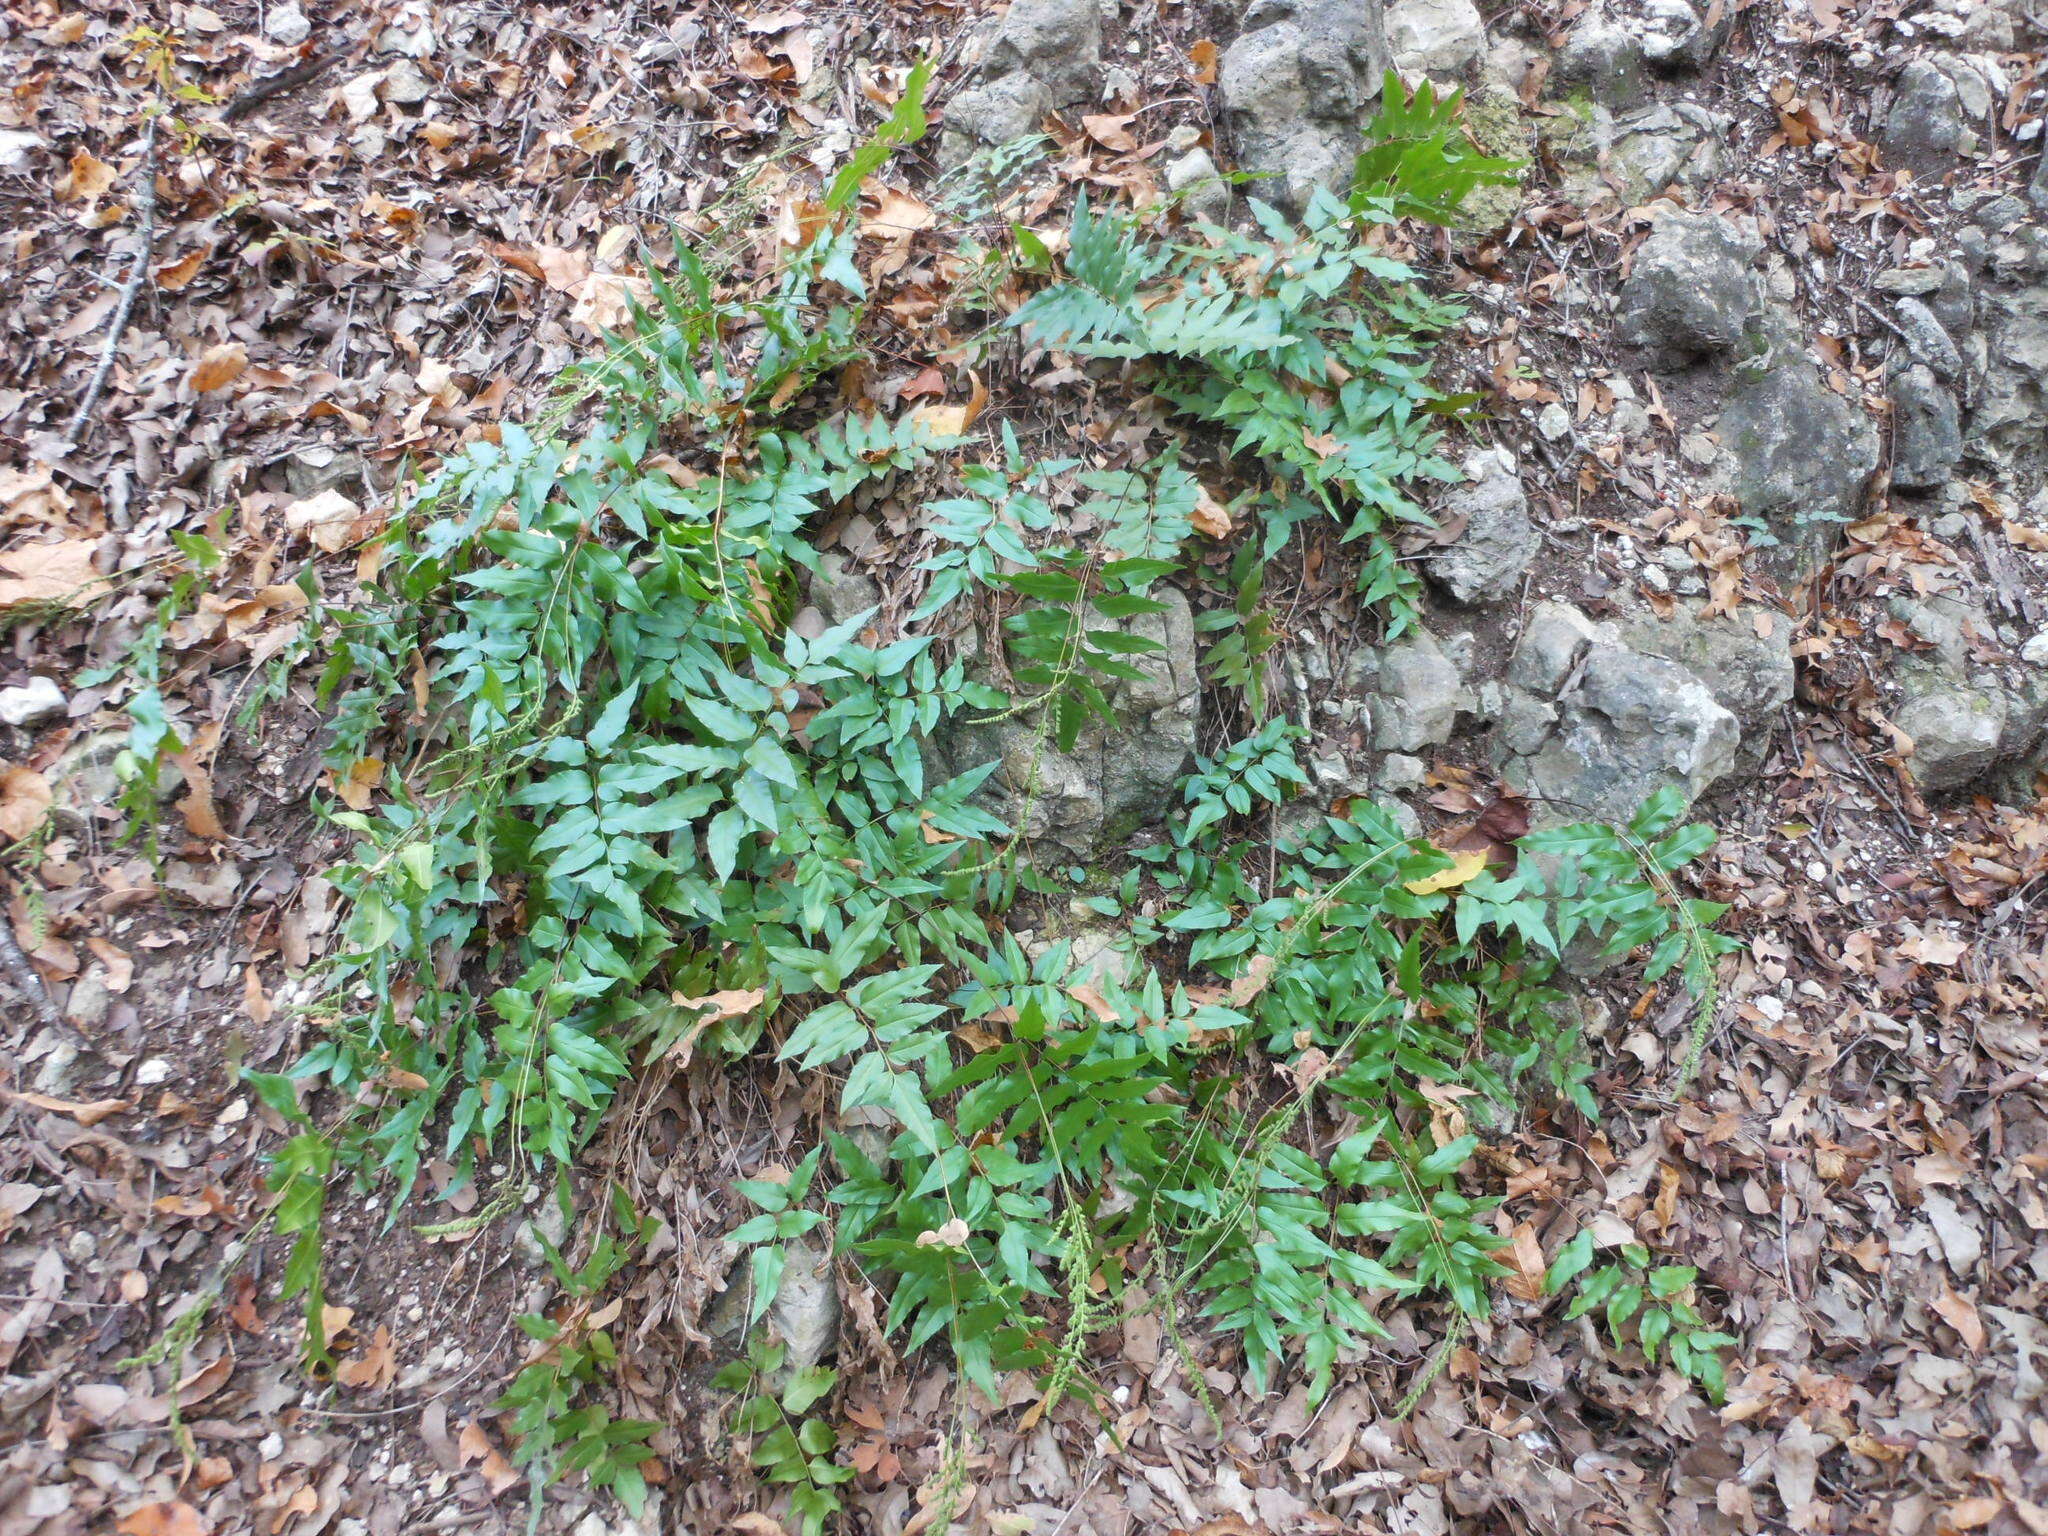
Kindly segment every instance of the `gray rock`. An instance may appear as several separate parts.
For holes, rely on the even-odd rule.
[[[1028,74],[1018,73],[985,82],[955,95],[946,107],[945,124],[949,134],[991,145],[1004,144],[1038,132],[1046,117],[1054,110],[1051,93],[1041,82]]]
[[[2027,198],[2037,210],[2048,211],[2048,154],[2042,154],[2037,159],[2027,189]]]
[[[1390,753],[1382,759],[1376,781],[1379,791],[1388,794],[1403,793],[1423,787],[1426,765],[1420,758],[1400,753]]]
[[[1903,490],[1930,490],[1946,484],[1961,456],[1962,445],[1958,407],[1954,394],[1939,382],[1933,369],[1917,363],[1896,376],[1893,382],[1894,417],[1892,483]]]
[[[529,1267],[538,1269],[547,1265],[547,1245],[552,1245],[559,1254],[568,1235],[569,1221],[555,1192],[549,1189],[536,1202],[531,1216],[520,1221],[513,1231],[512,1242],[517,1255]]]
[[[64,1008],[64,1017],[72,1024],[88,1030],[95,1029],[104,1022],[111,1008],[112,996],[104,967],[95,963],[71,984]]]
[[[1466,519],[1464,527],[1443,554],[1426,567],[1426,572],[1455,603],[1469,606],[1509,602],[1519,595],[1526,574],[1541,549],[1541,537],[1531,519],[1514,458],[1501,448],[1469,459],[1466,468],[1473,478],[1445,499],[1443,514]]]
[[[1298,212],[1319,187],[1336,187],[1347,175],[1359,144],[1361,124],[1378,92],[1388,60],[1381,0],[1253,0],[1245,15],[1245,30],[1224,54],[1218,81],[1226,119],[1241,167],[1270,177],[1257,194]]]
[[[1897,323],[1905,338],[1908,351],[1916,361],[1927,365],[1941,378],[1951,380],[1959,377],[1963,369],[1963,360],[1947,330],[1924,300],[1911,296],[1899,298],[1894,306]]]
[[[1618,335],[1626,344],[1648,348],[1667,361],[1683,363],[1730,349],[1741,338],[1755,302],[1748,267],[1760,247],[1714,214],[1664,214],[1637,251],[1630,275],[1619,291]]]
[[[1638,100],[1643,88],[1644,48],[1636,30],[1596,9],[1580,18],[1558,53],[1555,65],[1556,78],[1566,86],[1585,90],[1595,100],[1609,106],[1624,106]]]
[[[432,94],[433,84],[415,62],[407,58],[402,58],[388,68],[380,93],[387,102],[398,105],[417,105],[427,100]]]
[[[0,722],[17,727],[37,724],[62,714],[66,707],[66,697],[60,686],[52,679],[39,675],[31,678],[25,685],[0,689]]]
[[[787,1241],[788,1255],[781,1284],[765,1319],[787,1347],[782,1369],[789,1376],[821,1362],[835,1347],[840,1319],[833,1263],[828,1246],[811,1234]]]
[[[263,32],[271,41],[288,46],[294,46],[306,40],[311,34],[311,23],[295,0],[285,0],[284,4],[270,6],[264,14]]]
[[[1913,740],[1914,748],[1905,765],[1919,786],[1927,792],[1940,792],[1962,786],[1989,770],[2000,757],[2008,704],[2000,691],[1957,683],[1931,681],[1921,691],[1911,692],[1894,717],[1896,726]]]
[[[1641,25],[1641,45],[1644,57],[1653,69],[1666,73],[1704,68],[1727,37],[1733,21],[1733,8],[1725,5],[1716,8],[1719,14],[1711,27],[1687,0],[1647,0]]]
[[[1471,455],[1463,466],[1468,479],[1445,496],[1438,513],[1444,521],[1465,518],[1464,529],[1424,570],[1455,602],[1468,605],[1506,601],[1516,594],[1523,576],[1540,549],[1540,537],[1529,516],[1527,501],[1514,457],[1505,450],[1487,450]]]
[[[329,490],[352,491],[358,498],[364,494],[366,462],[358,451],[315,442],[298,449],[282,459],[285,487],[295,499],[305,499]]]
[[[1533,753],[1508,756],[1501,769],[1507,781],[1535,802],[1541,819],[1551,822],[1583,820],[1626,821],[1650,794],[1676,784],[1690,801],[1734,769],[1741,736],[1737,720],[1687,668],[1616,645],[1595,644],[1588,651],[1572,683],[1556,701],[1557,722]]]
[[[1195,147],[1168,163],[1164,177],[1170,190],[1186,194],[1183,205],[1193,216],[1208,222],[1221,224],[1228,212],[1231,196],[1230,185],[1221,180],[1216,163],[1205,148]]]
[[[808,595],[810,603],[819,610],[828,627],[836,626],[880,604],[882,592],[874,579],[850,563],[846,555],[835,550],[820,555],[820,569],[810,578]]]
[[[1759,363],[1738,368],[1717,427],[1733,491],[1744,513],[1760,522],[1779,543],[1765,552],[1765,564],[1779,579],[1796,584],[1805,580],[1823,563],[1836,538],[1835,527],[1858,517],[1880,455],[1877,431],[1865,413],[1830,390],[1808,359],[1779,352]]]
[[[1547,601],[1537,605],[1523,631],[1510,658],[1507,676],[1510,683],[1538,695],[1553,696],[1565,687],[1575,665],[1598,634],[1594,625],[1577,608],[1563,602]]]
[[[1944,175],[1975,142],[1965,122],[1960,94],[1954,80],[1931,61],[1916,58],[1902,69],[1879,141],[1890,161],[1909,168],[1917,178],[1932,178]]]
[[[1721,683],[1731,701],[1764,715],[1785,680],[1768,657],[1744,656],[1734,635],[1692,620],[1624,632],[1592,622],[1569,604],[1539,604],[1510,658],[1506,701],[1493,742],[1505,780],[1537,801],[1537,818],[1551,824],[1582,819],[1624,820],[1655,790],[1676,784],[1690,800],[1735,769],[1741,738],[1741,722],[1687,662],[1709,665],[1738,656],[1749,676],[1748,684]],[[1658,644],[1685,662],[1637,648],[1637,640]]]
[[[1483,21],[1473,0],[1392,0],[1385,14],[1386,39],[1394,67],[1405,76],[1432,76],[1440,78],[1461,72],[1484,52],[1487,40]]]
[[[989,34],[980,65],[982,77],[989,80],[1020,73],[1029,75],[1044,85],[1054,107],[1065,107],[1092,100],[1101,85],[1101,12],[1094,0],[1016,0]]]
[[[1373,727],[1372,746],[1377,750],[1412,754],[1449,741],[1461,713],[1469,712],[1474,704],[1458,668],[1433,635],[1416,628],[1379,655],[1376,693],[1372,706]]]
[[[1172,588],[1155,588],[1151,595],[1166,606],[1163,613],[1140,615],[1118,627],[1161,643],[1164,649],[1124,657],[1143,676],[1140,681],[1116,680],[1106,690],[1116,717],[1113,724],[1091,719],[1081,730],[1070,753],[1059,751],[1039,710],[982,725],[955,717],[930,745],[935,769],[956,774],[992,761],[999,765],[982,792],[983,803],[1029,840],[1047,842],[1085,860],[1176,810],[1176,786],[1194,755],[1201,694],[1192,621],[1185,597]]]
[[[129,734],[125,729],[109,729],[76,738],[45,774],[53,793],[52,816],[61,829],[76,831],[91,824],[96,815],[115,806],[126,787],[119,768],[121,756],[128,750]],[[183,773],[174,761],[167,758],[159,765],[157,787],[159,798],[168,797],[183,786]]]
[[[1623,632],[1627,644],[1637,652],[1679,663],[1706,685],[1716,701],[1746,728],[1768,726],[1794,695],[1795,671],[1791,650],[1791,624],[1774,622],[1770,638],[1760,638],[1753,624],[1726,617],[1704,618],[1700,607],[1681,606],[1669,619],[1645,621],[1628,626]]]

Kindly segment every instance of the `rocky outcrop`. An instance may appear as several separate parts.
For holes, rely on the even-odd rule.
[[[1880,461],[1876,427],[1862,410],[1828,388],[1813,364],[1780,340],[1762,359],[1738,367],[1717,427],[1732,492],[1746,515],[1756,520],[1776,543],[1765,550],[1765,565],[1782,581],[1795,584],[1808,578],[1826,558],[1841,526],[1860,515],[1871,476]]]
[[[1502,448],[1472,454],[1464,465],[1466,481],[1444,497],[1437,514],[1444,527],[1456,530],[1444,550],[1425,566],[1425,572],[1453,601],[1466,605],[1501,602],[1515,596],[1523,577],[1540,548],[1540,537],[1530,517],[1515,458]]]
[[[1476,60],[1485,49],[1487,41],[1483,21],[1472,0],[1393,0],[1385,15],[1386,39],[1393,65],[1404,78],[1429,77],[1440,79],[1459,73]]]
[[[1675,784],[1691,800],[1734,770],[1741,739],[1740,720],[1688,666],[1635,649],[1610,626],[1596,625],[1569,604],[1546,602],[1535,609],[1511,658],[1494,745],[1504,780],[1531,800],[1533,819],[1550,824],[1590,819],[1624,823],[1650,794]]]
[[[1378,95],[1389,58],[1380,0],[1254,0],[1245,13],[1243,31],[1223,56],[1219,82],[1225,117],[1240,168],[1267,176],[1258,189],[1259,196],[1299,211],[1318,187],[1337,187],[1345,177],[1360,146],[1360,129]]]
[[[1954,394],[1941,383],[1934,370],[1925,364],[1915,364],[1899,372],[1893,383],[1894,424],[1891,479],[1894,486],[1907,491],[1922,491],[1940,487],[1948,481],[1962,453],[1959,408]]]
[[[957,158],[972,141],[999,145],[1038,131],[1047,113],[1093,100],[1101,85],[1101,11],[1093,0],[1018,0],[985,32],[976,86],[954,96],[946,107],[945,122],[952,145],[949,153]]]
[[[1956,594],[1941,594],[1925,599],[1894,599],[1890,610],[1920,648],[1902,659],[1895,668],[1901,697],[1890,719],[1907,740],[1901,747],[1906,767],[1921,791],[1937,795],[1972,785],[2003,764],[2030,770],[2048,729],[2048,645],[2022,646],[2012,675],[1979,659],[1996,644],[1996,629],[1984,612]]]
[[[1186,598],[1173,588],[1156,588],[1151,595],[1165,605],[1165,612],[1136,616],[1119,626],[1124,632],[1159,642],[1162,649],[1121,657],[1143,675],[1140,680],[1117,680],[1106,689],[1115,720],[1089,720],[1070,751],[1059,751],[1039,710],[981,724],[956,716],[931,745],[941,770],[959,773],[992,761],[998,765],[981,794],[984,805],[1029,840],[1052,844],[1085,861],[1173,811],[1176,790],[1195,753],[1201,694],[1192,621]]]
[[[1645,348],[1665,363],[1680,364],[1731,350],[1743,335],[1756,302],[1748,270],[1761,245],[1713,214],[1689,214],[1673,210],[1661,214],[1655,227],[1636,252],[1631,272],[1619,295],[1618,334],[1625,344]]]
[[[1475,701],[1456,662],[1434,634],[1417,628],[1379,652],[1365,652],[1355,659],[1346,676],[1347,690],[1368,693],[1372,748],[1379,751],[1415,754],[1449,742],[1462,716],[1473,709]]]

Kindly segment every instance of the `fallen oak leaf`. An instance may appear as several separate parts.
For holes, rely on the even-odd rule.
[[[213,393],[225,388],[247,369],[249,360],[245,346],[237,341],[208,347],[188,374],[188,382],[197,394]]]
[[[15,764],[0,770],[0,836],[12,841],[20,841],[27,838],[41,826],[54,801],[53,791],[44,776],[38,771]]]
[[[125,1099],[105,1099],[86,1103],[66,1100],[42,1093],[5,1091],[8,1099],[71,1118],[81,1125],[89,1128],[114,1115],[133,1108],[132,1101]]]
[[[17,607],[32,605],[77,606],[101,596],[108,583],[92,568],[97,540],[72,539],[51,543],[29,544],[0,555],[0,615]]]

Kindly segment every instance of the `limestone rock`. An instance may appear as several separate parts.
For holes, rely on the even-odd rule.
[[[1259,195],[1299,211],[1318,187],[1336,187],[1347,175],[1360,142],[1359,129],[1378,92],[1388,60],[1381,0],[1253,0],[1245,16],[1244,31],[1223,55],[1219,83],[1225,116],[1241,167],[1270,176]]]
[[[1195,147],[1167,164],[1165,178],[1169,190],[1186,193],[1184,205],[1191,214],[1210,223],[1221,223],[1228,212],[1231,193],[1229,185],[1221,180],[1217,166],[1206,148]]]
[[[1931,680],[1906,698],[1895,716],[1895,725],[1913,739],[1914,749],[1905,764],[1919,786],[1927,792],[1938,792],[1960,787],[1988,771],[1999,758],[2006,723],[2007,701],[1999,691],[1965,684]]]
[[[1861,410],[1830,390],[1808,359],[1779,350],[1762,362],[1739,368],[1717,426],[1733,492],[1745,514],[1762,522],[1779,544],[1766,552],[1766,564],[1782,581],[1804,581],[1824,560],[1835,539],[1835,525],[1853,521],[1861,512],[1869,479],[1879,460],[1879,442],[1875,426]]]
[[[1102,84],[1101,11],[1093,0],[1018,0],[985,32],[976,85],[955,95],[946,105],[943,159],[961,160],[974,143],[1004,144],[1037,132],[1049,112],[1092,100]]]
[[[1559,52],[1555,64],[1556,77],[1567,86],[1584,90],[1595,100],[1612,107],[1628,104],[1639,98],[1643,87],[1644,48],[1636,29],[1595,8],[1579,19]]]
[[[1893,382],[1894,419],[1892,484],[1907,491],[1934,489],[1948,482],[1961,455],[1962,446],[1958,405],[1954,394],[1941,384],[1932,368],[1917,363],[1901,372]]]
[[[1681,606],[1670,618],[1627,625],[1622,634],[1631,649],[1682,665],[1708,687],[1715,700],[1745,727],[1767,727],[1794,695],[1795,671],[1791,650],[1791,626],[1781,621],[1772,625],[1770,637],[1759,637],[1753,624],[1728,617],[1702,618],[1700,608]]]
[[[1624,343],[1649,349],[1666,360],[1681,363],[1728,350],[1740,339],[1755,302],[1748,267],[1759,246],[1716,215],[1675,213],[1665,214],[1637,251],[1631,273],[1619,293],[1618,332]]]
[[[1923,299],[1908,296],[1899,298],[1894,306],[1895,317],[1913,359],[1932,368],[1935,374],[1945,380],[1957,379],[1963,371],[1963,360],[1947,328]]]
[[[980,65],[984,78],[993,79],[1020,73],[1031,76],[1045,86],[1054,107],[1068,107],[1091,99],[1101,84],[1101,11],[1095,0],[1016,0],[990,33]]]
[[[1586,819],[1625,821],[1651,793],[1670,785],[1681,786],[1689,801],[1734,770],[1741,734],[1738,721],[1696,674],[1678,663],[1634,650],[1603,626],[1595,626],[1566,604],[1544,604],[1526,629],[1510,663],[1511,698],[1496,739],[1505,779],[1535,802],[1535,816],[1551,824]]]
[[[1711,26],[1688,0],[1647,0],[1641,25],[1641,45],[1645,59],[1653,69],[1666,73],[1704,68],[1727,37],[1733,21],[1733,7],[1716,7],[1720,14]]]
[[[1425,568],[1427,573],[1454,601],[1466,605],[1505,601],[1515,595],[1523,575],[1540,549],[1540,537],[1530,518],[1515,459],[1504,450],[1488,450],[1473,454],[1464,465],[1467,480],[1445,496],[1438,513],[1443,522],[1464,518],[1464,530]]]
[[[39,675],[32,677],[25,685],[0,689],[0,721],[11,726],[27,726],[41,723],[63,713],[67,703],[63,690],[53,679]]]
[[[1479,57],[1487,45],[1483,21],[1473,0],[1393,0],[1385,15],[1386,38],[1394,67],[1406,77],[1429,76],[1438,78],[1459,73]]]
[[[852,565],[843,553],[830,550],[821,556],[819,570],[810,578],[808,595],[810,602],[819,612],[828,627],[836,626],[878,605],[881,599],[880,588],[873,578]]]
[[[1461,714],[1471,711],[1475,703],[1458,666],[1438,640],[1426,630],[1415,629],[1373,657],[1362,657],[1353,678],[1354,686],[1370,677],[1374,695],[1371,706],[1373,725],[1371,744],[1376,750],[1413,754],[1449,741]]]
[[[1106,691],[1116,717],[1113,724],[1093,719],[1082,728],[1070,753],[1058,750],[1037,710],[983,725],[955,718],[931,745],[934,762],[943,772],[960,773],[992,761],[999,764],[982,792],[983,804],[1030,840],[1051,843],[1084,861],[1175,809],[1174,792],[1195,751],[1201,692],[1192,619],[1185,597],[1172,588],[1156,588],[1151,595],[1166,606],[1164,613],[1139,615],[1120,626],[1124,631],[1160,642],[1164,649],[1123,658],[1144,675],[1140,681],[1117,680]]]
[[[1916,177],[1935,178],[1954,167],[1959,157],[1974,147],[1974,136],[1966,126],[1960,94],[1953,78],[1930,60],[1918,59],[1909,62],[1901,72],[1880,139],[1888,160],[1911,169]]]
[[[1036,132],[1053,108],[1051,93],[1044,84],[1028,74],[1018,73],[994,79],[955,95],[947,105],[945,122],[950,134],[989,144],[1004,144]]]

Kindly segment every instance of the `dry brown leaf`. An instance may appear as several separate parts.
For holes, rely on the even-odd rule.
[[[133,961],[129,954],[106,939],[95,936],[86,939],[86,946],[102,964],[106,972],[106,987],[109,992],[117,994],[125,992],[132,983]]]
[[[379,1325],[362,1355],[342,1362],[335,1369],[336,1380],[345,1386],[382,1390],[391,1384],[396,1374],[396,1359],[392,1336],[388,1327]]]
[[[1119,1011],[1110,1005],[1098,987],[1092,983],[1084,982],[1064,988],[1070,997],[1084,1006],[1101,1022],[1115,1022],[1122,1017]]]
[[[475,1462],[489,1490],[495,1497],[523,1480],[522,1476],[497,1449],[475,1419],[466,1422],[458,1437],[458,1455],[464,1465]]]
[[[206,349],[188,375],[188,382],[195,391],[202,394],[220,391],[241,376],[248,366],[247,348],[237,341],[212,346]]]
[[[110,189],[116,178],[115,167],[98,159],[83,148],[72,154],[67,173],[57,184],[56,195],[59,201],[95,203]]]
[[[727,1522],[728,1529],[746,1536],[788,1536],[785,1528],[769,1515],[756,1511],[749,1511],[731,1517]]]
[[[1932,1301],[1933,1310],[1954,1328],[1971,1354],[1980,1354],[1986,1341],[1986,1331],[1974,1303],[1968,1298],[1955,1291],[1953,1286],[1944,1283],[1942,1293]]]
[[[124,1099],[104,1099],[88,1103],[71,1101],[36,1092],[20,1092],[7,1095],[16,1101],[73,1119],[82,1126],[91,1127],[112,1116],[132,1108],[132,1101]]]
[[[1083,115],[1081,122],[1088,135],[1106,148],[1126,154],[1139,148],[1137,142],[1129,131],[1129,125],[1135,120],[1136,113],[1118,115],[1102,114]]]
[[[1196,505],[1190,516],[1190,521],[1195,530],[1209,537],[1220,541],[1228,537],[1234,529],[1229,511],[1205,486],[1198,483]]]
[[[293,532],[304,534],[318,548],[327,553],[338,553],[358,539],[357,523],[364,516],[360,506],[332,488],[288,504],[284,510],[285,526]]]
[[[673,1000],[678,1007],[689,1009],[710,1009],[708,1023],[745,1016],[765,1002],[765,988],[750,989],[726,989],[698,997],[675,996]]]
[[[252,963],[245,967],[244,1011],[252,1021],[258,1024],[267,1023],[274,1015],[274,1006],[264,991],[256,965]]]
[[[81,538],[49,543],[29,544],[0,555],[0,613],[31,604],[81,605],[102,596],[107,582],[92,568],[97,540]]]
[[[1189,58],[1193,68],[1193,82],[1202,85],[1214,85],[1218,79],[1219,49],[1214,40],[1202,39],[1193,43],[1189,49]]]
[[[42,774],[24,766],[9,766],[0,770],[0,836],[15,842],[27,838],[41,826],[53,803],[53,792]]]
[[[347,774],[335,782],[335,793],[352,809],[365,812],[369,808],[374,790],[381,781],[384,769],[383,759],[375,758],[361,758],[352,764]]]
[[[125,1536],[211,1536],[212,1527],[193,1506],[179,1499],[142,1505],[120,1520],[115,1528]]]

